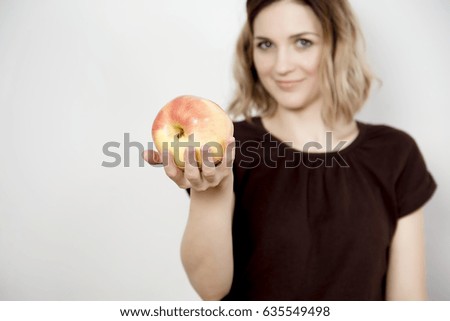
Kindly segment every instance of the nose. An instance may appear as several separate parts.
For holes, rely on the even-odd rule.
[[[275,66],[275,70],[278,74],[283,75],[287,74],[294,69],[294,65],[293,60],[292,53],[290,53],[288,48],[280,48],[277,53],[276,57]]]

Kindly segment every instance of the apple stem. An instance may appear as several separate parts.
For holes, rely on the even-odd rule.
[[[177,132],[176,136],[178,139],[184,135],[184,131],[181,127],[177,126],[176,127]]]

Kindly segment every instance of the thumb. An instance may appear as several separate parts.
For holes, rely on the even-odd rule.
[[[159,165],[163,163],[162,160],[161,156],[157,151],[153,150],[149,149],[151,150],[145,150],[141,155],[143,159],[151,165]]]

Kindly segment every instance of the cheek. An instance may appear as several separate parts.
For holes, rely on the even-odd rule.
[[[321,51],[319,50],[314,50],[313,52],[312,50],[306,58],[308,61],[308,66],[307,70],[310,75],[312,76],[318,74],[320,65],[321,55]]]
[[[254,54],[253,59],[256,71],[257,71],[258,75],[262,76],[269,73],[271,69],[272,63],[270,58],[268,55]]]
[[[300,66],[304,73],[310,77],[314,76],[318,73],[319,69],[319,64],[320,62],[318,58],[313,55],[303,55],[298,61],[297,65]]]

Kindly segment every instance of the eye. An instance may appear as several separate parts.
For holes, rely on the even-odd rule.
[[[306,48],[310,47],[313,43],[310,41],[306,39],[298,39],[296,42],[297,47],[302,48]]]
[[[273,44],[269,41],[265,40],[266,41],[259,42],[257,45],[258,48],[265,50],[265,49],[269,49],[272,45]]]

